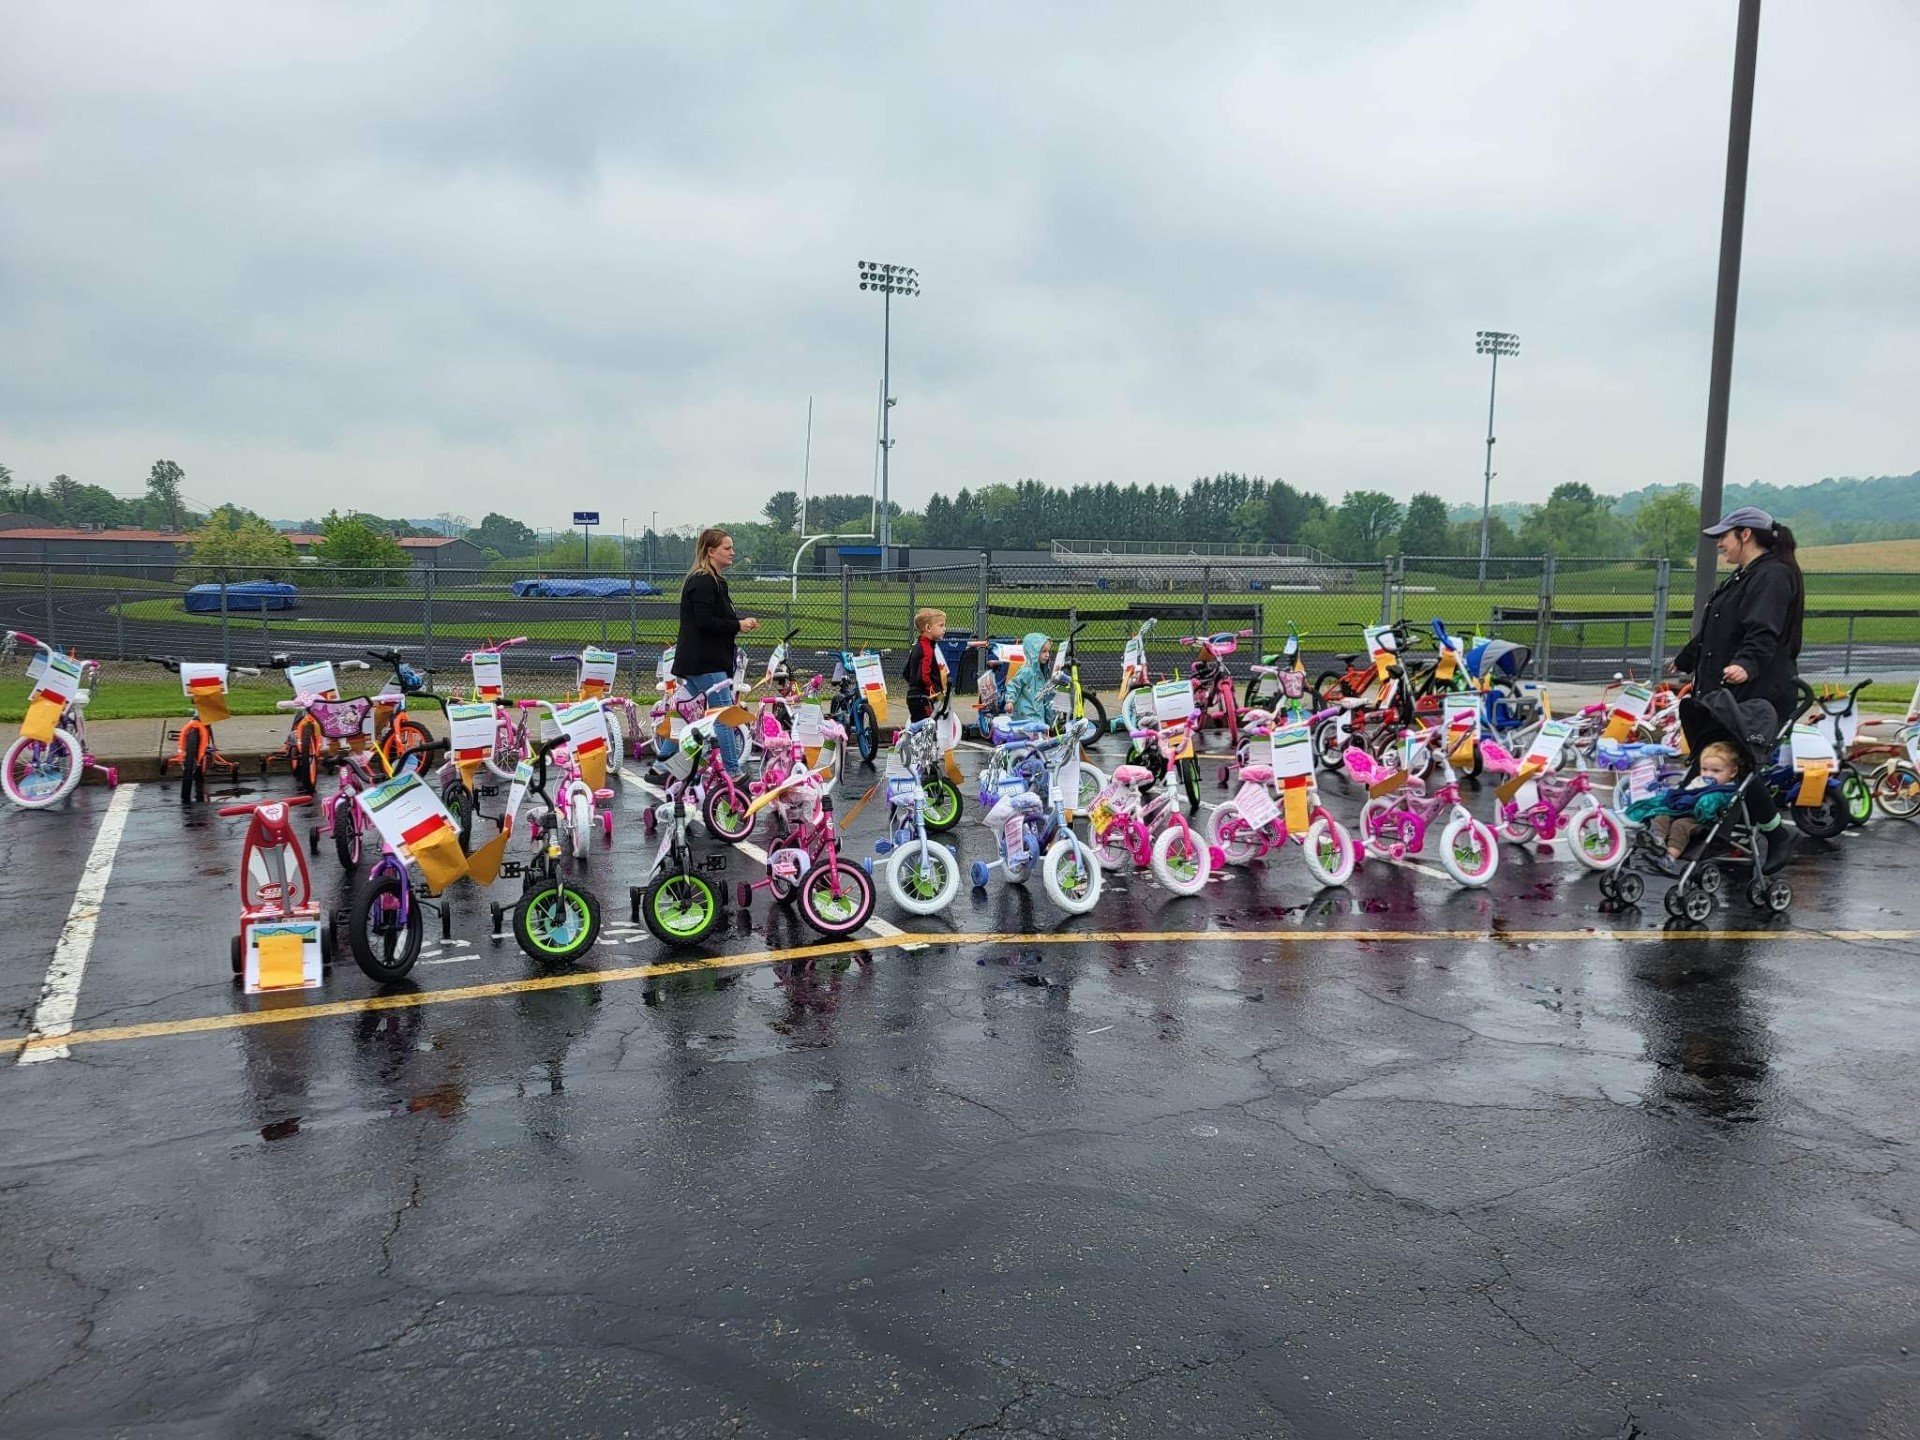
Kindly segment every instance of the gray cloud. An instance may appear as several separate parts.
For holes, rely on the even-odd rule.
[[[1528,499],[1569,478],[1612,488],[1698,476],[1730,66],[1733,6],[1400,3],[1302,16],[1241,4],[1174,16],[1163,7],[728,7],[724,13],[610,5],[15,7],[6,22],[0,120],[1,459],[30,480],[62,471],[127,492],[159,453],[188,467],[190,493],[287,514],[342,503],[389,510],[504,509],[550,522],[575,503],[681,523],[752,512],[770,489],[797,483],[807,395],[816,396],[815,485],[864,490],[872,471],[880,316],[853,283],[859,257],[916,264],[927,288],[895,316],[899,496],[1007,479],[1166,481],[1229,467],[1288,477],[1335,494],[1354,484],[1477,496],[1485,375],[1470,349],[1475,328],[1519,330],[1524,352],[1502,375],[1500,487]],[[1769,6],[1763,32],[1730,474],[1779,482],[1913,468],[1920,263],[1913,258],[1920,18],[1897,0],[1838,0],[1821,8]]]

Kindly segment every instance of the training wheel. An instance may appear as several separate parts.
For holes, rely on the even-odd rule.
[[[989,873],[989,868],[986,862],[976,860],[972,864],[970,870],[971,885],[975,888],[984,888],[987,884]]]
[[[736,903],[744,911],[750,907],[752,896],[752,887],[750,882],[741,881],[736,883]]]
[[[490,917],[492,929],[492,938],[498,940],[502,937],[505,911],[503,906],[497,902],[490,904]]]
[[[651,835],[655,833],[658,823],[657,813],[651,809],[647,809],[643,815],[643,828],[646,834]]]

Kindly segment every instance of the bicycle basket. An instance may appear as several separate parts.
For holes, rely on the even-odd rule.
[[[340,741],[356,738],[365,733],[366,722],[373,708],[373,702],[364,696],[338,701],[316,700],[309,705],[308,712],[317,723],[324,739]]]

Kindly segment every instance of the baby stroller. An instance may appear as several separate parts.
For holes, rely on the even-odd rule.
[[[1662,899],[1669,916],[1698,924],[1707,920],[1729,883],[1745,879],[1748,902],[1763,913],[1779,915],[1791,908],[1792,885],[1782,876],[1763,873],[1765,849],[1749,812],[1751,786],[1767,784],[1776,751],[1789,741],[1796,716],[1790,714],[1783,723],[1766,701],[1738,702],[1724,689],[1700,698],[1689,696],[1680,702],[1681,723],[1692,759],[1677,784],[1686,787],[1698,776],[1698,755],[1708,743],[1730,742],[1742,753],[1742,772],[1724,806],[1696,832],[1681,858],[1682,870]],[[1644,877],[1632,867],[1659,848],[1651,832],[1642,829],[1617,869],[1602,878],[1600,887],[1604,898],[1623,904],[1636,904],[1644,890]],[[1812,703],[1811,691],[1795,681],[1804,703]]]

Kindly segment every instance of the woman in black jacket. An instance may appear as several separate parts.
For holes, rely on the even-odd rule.
[[[731,704],[735,644],[738,634],[758,628],[756,618],[738,616],[734,611],[724,573],[735,559],[733,540],[728,532],[714,526],[703,531],[697,540],[695,561],[683,584],[672,672],[690,693],[705,696],[709,709]],[[722,759],[730,774],[739,774],[740,738],[732,727],[717,725],[715,733]]]
[[[1761,700],[1774,707],[1776,730],[1796,709],[1797,662],[1801,646],[1804,611],[1804,580],[1795,556],[1796,543],[1791,531],[1760,508],[1748,506],[1735,509],[1702,533],[1715,537],[1720,558],[1736,568],[1712,593],[1691,639],[1670,665],[1673,671],[1693,673],[1696,694],[1725,689],[1739,702]],[[1785,861],[1790,843],[1767,785],[1758,782],[1748,788],[1748,808],[1765,837],[1764,869],[1771,874]]]

